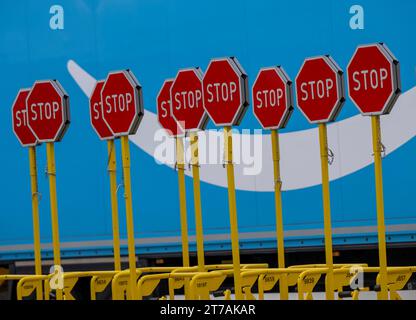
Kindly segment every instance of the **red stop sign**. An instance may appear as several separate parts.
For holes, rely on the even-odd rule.
[[[18,93],[13,103],[12,108],[12,118],[13,130],[17,138],[22,146],[34,146],[38,144],[36,137],[34,135],[28,126],[27,118],[28,118],[27,112],[26,101],[28,95],[31,89],[21,89]]]
[[[221,58],[211,60],[205,73],[203,80],[203,95],[204,107],[212,120],[217,126],[227,126],[238,125],[243,117],[248,105],[248,79],[247,75],[241,66],[235,58]]]
[[[138,81],[130,70],[123,70],[109,73],[101,91],[101,97],[103,105],[103,118],[114,136],[119,136],[135,134],[137,130],[144,113],[143,106],[142,90]]]
[[[46,81],[36,81],[29,94],[26,101],[28,117],[28,125],[39,142],[55,142],[61,140],[68,127],[70,122],[69,109],[69,97],[57,80],[48,80]]]
[[[198,68],[192,68],[188,69],[184,69],[179,71],[170,89],[171,97],[171,108],[173,117],[185,131],[192,130],[203,130],[206,126],[208,118],[203,106],[202,95],[202,71]]]
[[[297,103],[300,109],[309,122],[314,123],[323,123],[335,120],[345,100],[343,77],[343,72],[331,57],[327,56],[318,56],[320,57],[306,58],[296,78],[296,91]]]
[[[181,135],[183,135],[183,131],[173,117],[171,111],[171,103],[170,90],[175,79],[169,79],[165,80],[157,96],[156,102],[157,104],[157,110],[158,120],[160,124],[167,132],[170,136],[175,137]]]
[[[262,68],[259,72],[252,88],[253,110],[254,114],[261,124],[264,129],[277,129],[284,128],[288,121],[293,110],[292,83],[285,71],[280,66],[276,67]]]
[[[113,138],[113,134],[107,124],[103,118],[103,109],[101,97],[101,93],[104,83],[103,79],[99,81],[97,81],[92,94],[89,101],[90,113],[90,119],[92,127],[93,127],[100,139],[105,140]]]
[[[399,62],[385,45],[377,43],[374,44],[358,46],[347,68],[349,95],[351,99],[363,115],[375,115],[388,114],[399,96],[401,90],[400,85]]]

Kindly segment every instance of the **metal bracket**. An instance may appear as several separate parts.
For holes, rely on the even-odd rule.
[[[45,178],[50,176],[50,175],[52,176],[56,176],[56,173],[52,173],[48,171],[48,168],[46,164],[45,168],[45,172],[44,170],[45,176]]]
[[[280,191],[282,190],[283,183],[281,179],[277,179],[279,180],[274,180],[274,187],[278,186]]]
[[[230,161],[223,160],[222,165],[224,169],[226,165],[227,164],[234,164],[234,162]]]
[[[333,151],[328,147],[327,149],[328,157],[328,164],[331,165],[333,164],[335,156]]]
[[[193,166],[200,168],[200,164],[199,163],[197,164],[192,164],[192,161],[188,163],[188,168],[190,171],[191,167],[195,167]]]
[[[39,192],[34,192],[33,194],[32,192],[32,197],[33,197],[37,196],[39,201],[41,201],[42,197],[42,194]]]
[[[379,144],[380,142],[381,152],[381,157],[384,158],[386,157],[386,148],[384,144],[380,141]]]
[[[385,158],[386,156],[386,151],[387,153],[385,145],[380,141],[379,140],[380,148],[381,158]],[[375,157],[374,156],[374,152],[370,154],[372,155],[371,156]]]

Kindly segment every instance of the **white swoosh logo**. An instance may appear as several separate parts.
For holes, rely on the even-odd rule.
[[[358,115],[328,125],[328,140],[329,146],[336,156],[330,168],[330,181],[335,180],[353,173],[373,163],[371,132],[371,122],[369,117]],[[296,190],[321,184],[320,160],[317,128],[280,134],[281,156],[282,186],[283,190]],[[390,115],[382,117],[382,141],[386,149],[386,154],[391,153],[416,135],[416,86],[400,96]],[[235,165],[235,178],[236,188],[240,190],[267,192],[274,190],[273,174],[270,135],[265,133],[262,137],[262,171],[256,175],[249,175],[243,174],[248,165]],[[154,140],[155,132],[160,129],[156,114],[146,110],[144,117],[136,134],[130,137],[131,141],[154,158],[155,150],[160,143]],[[89,98],[97,80],[89,74],[73,61],[69,60],[67,66],[70,74]],[[216,165],[201,165],[201,181],[223,187],[227,187],[226,172],[221,164]],[[211,130],[199,132],[200,136],[207,135],[205,142],[213,135],[218,136],[219,132]],[[245,134],[233,133],[233,137],[240,138]],[[187,175],[192,176],[191,171],[186,171]],[[200,143],[201,151],[205,146]]]

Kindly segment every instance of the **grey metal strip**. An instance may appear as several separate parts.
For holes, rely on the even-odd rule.
[[[112,247],[113,243],[111,240],[98,240],[96,241],[62,242],[61,245],[61,249],[95,248],[98,247]],[[171,236],[169,237],[152,237],[136,239],[135,241],[136,245],[151,245],[181,243],[181,236]],[[350,234],[377,233],[377,226],[359,226],[357,227],[341,227],[332,229],[334,235]],[[323,236],[323,229],[318,228],[316,229],[310,229],[288,230],[283,233],[288,237],[307,236]],[[254,239],[258,240],[266,238],[274,238],[276,235],[275,231],[267,231],[265,232],[244,232],[240,233],[240,240],[250,240]],[[399,224],[395,225],[388,225],[386,228],[387,232],[400,232],[407,231],[416,232],[416,224]],[[10,245],[0,246],[0,252],[15,251],[33,250],[33,244],[23,244],[21,245]],[[230,239],[230,235],[226,233],[219,234],[209,234],[204,236],[204,241],[222,241]],[[52,243],[41,244],[41,249],[52,249]],[[190,236],[189,239],[191,242],[195,242],[195,236]],[[121,240],[121,245],[127,245],[127,240]]]
[[[101,264],[106,263],[110,264],[114,263],[114,261],[113,257],[95,257],[81,258],[77,258],[65,259],[63,264],[66,266],[76,264],[76,265],[83,264]],[[16,261],[15,263],[16,267],[26,267],[35,265],[33,260],[25,260],[23,261]],[[43,259],[42,262],[42,266],[50,266],[54,263],[53,259]],[[128,263],[128,257],[126,256],[124,257],[120,257],[120,261],[123,263]],[[136,261],[138,260],[136,257]]]

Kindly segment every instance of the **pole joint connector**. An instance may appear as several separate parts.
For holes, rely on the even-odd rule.
[[[331,165],[333,164],[335,157],[334,153],[328,146],[327,148],[327,152],[328,164]]]
[[[39,201],[41,200],[42,196],[43,195],[39,192],[33,192],[32,194],[32,198],[37,197]]]
[[[279,191],[283,190],[282,189],[282,187],[283,183],[281,179],[280,178],[275,180],[274,181],[274,186],[278,188]]]

